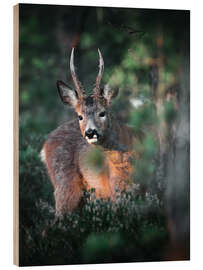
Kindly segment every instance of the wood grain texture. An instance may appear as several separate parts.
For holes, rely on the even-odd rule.
[[[19,5],[15,5],[13,9],[14,13],[13,26],[13,63],[13,89],[14,93],[13,110],[13,116],[14,122],[13,126],[14,140],[14,173],[13,198],[13,210],[14,208],[13,219],[14,224],[13,233],[13,261],[15,265],[19,266]]]

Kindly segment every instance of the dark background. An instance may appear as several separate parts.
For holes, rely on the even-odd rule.
[[[139,261],[185,259],[189,259],[189,73],[190,15],[189,11],[91,7],[84,7],[20,4],[20,57],[19,61],[20,73],[20,222],[20,265],[64,264]],[[87,203],[90,207],[77,212],[63,221],[53,224],[54,216],[54,205],[53,190],[39,156],[40,151],[47,135],[61,123],[76,116],[72,110],[62,104],[58,96],[56,85],[56,80],[62,80],[72,85],[69,67],[69,59],[72,46],[76,47],[75,54],[75,64],[78,76],[88,94],[92,91],[98,70],[98,56],[97,47],[101,50],[105,64],[103,82],[108,83],[114,88],[119,87],[119,95],[112,104],[112,110],[120,119],[132,127],[136,134],[142,133],[142,143],[135,146],[141,157],[136,163],[135,182],[140,188],[137,196],[125,201],[113,215],[108,206],[113,207],[110,202],[98,202],[97,210],[87,199]],[[132,106],[137,102],[143,102],[141,107]]]

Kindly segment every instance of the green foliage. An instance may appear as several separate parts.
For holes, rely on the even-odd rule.
[[[108,262],[111,261],[112,255],[113,254],[117,254],[115,253],[119,251],[117,250],[123,250],[126,246],[128,244],[119,233],[102,233],[98,234],[91,234],[84,245],[83,250],[83,254],[84,262],[89,263],[96,263],[100,261],[104,262]]]
[[[165,227],[165,221],[162,203],[155,195],[148,194],[144,197],[139,195],[139,187],[136,185],[134,190],[130,192],[123,192],[121,196],[119,195],[114,203],[110,200],[96,199],[94,189],[90,192],[84,192],[83,207],[72,214],[68,215],[63,218],[56,219],[54,206],[53,189],[40,159],[39,154],[45,137],[33,134],[25,133],[25,123],[21,122],[20,129],[20,239],[20,265],[38,265],[67,264],[111,262],[138,261],[148,259],[159,259],[161,255],[162,247],[167,239],[167,233]],[[148,240],[156,247],[153,253],[149,257],[147,248],[143,243]],[[149,225],[152,228],[156,227],[156,233],[154,239],[151,230],[143,232],[143,228],[148,228]],[[99,167],[101,161],[99,156],[98,161]],[[150,146],[150,138],[146,141]]]
[[[149,134],[147,134],[146,137],[145,137],[143,142],[145,150],[144,155],[145,157],[149,159],[154,157],[157,153],[158,148],[156,147],[158,147],[156,142],[154,136],[153,136]]]
[[[146,257],[146,246],[139,247],[143,241],[155,241],[157,246],[150,258],[159,258],[162,246],[167,238],[165,227],[165,220],[161,202],[156,196],[147,194],[144,198],[139,196],[137,187],[132,192],[123,192],[122,196],[118,195],[115,203],[110,200],[96,199],[94,191],[84,193],[83,207],[72,214],[55,220],[55,214],[53,200],[52,189],[42,166],[39,161],[38,153],[33,146],[38,141],[34,138],[31,138],[32,146],[24,142],[21,148],[20,161],[21,165],[20,172],[20,265],[39,265],[89,263],[126,261],[127,260],[134,261],[144,260]],[[160,229],[161,235],[165,232],[165,236],[161,237],[159,246],[156,236],[152,239],[151,231],[147,232],[143,230],[143,226],[149,226],[156,226],[157,230],[157,235]],[[139,256],[134,257],[134,251],[139,251]],[[35,172],[30,173],[34,168]]]
[[[129,122],[132,126],[135,132],[142,130],[147,126],[151,125],[156,125],[157,121],[156,111],[154,105],[155,104],[149,103],[139,109],[132,111],[130,116],[130,120]]]
[[[103,150],[97,147],[95,147],[91,149],[92,150],[88,152],[85,158],[85,161],[87,165],[87,167],[89,167],[93,170],[97,171],[101,171],[104,167],[105,157]]]
[[[174,102],[172,101],[167,101],[169,102],[165,102],[164,107],[164,117],[166,121],[166,122],[171,123],[173,123],[175,119],[176,115],[176,110],[174,106]]]

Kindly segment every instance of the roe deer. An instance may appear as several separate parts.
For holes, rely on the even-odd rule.
[[[100,51],[98,48],[99,58],[99,69],[92,95],[86,96],[81,84],[76,75],[74,65],[74,47],[71,52],[70,65],[71,73],[76,90],[71,90],[66,84],[61,81],[57,81],[57,85],[59,94],[63,103],[71,105],[76,111],[79,118],[69,122],[66,122],[50,133],[45,143],[41,152],[41,156],[46,165],[49,176],[54,188],[54,192],[56,208],[56,214],[60,215],[72,211],[78,207],[83,195],[83,190],[95,189],[95,195],[99,198],[110,198],[114,201],[116,193],[128,188],[132,180],[133,167],[131,163],[132,157],[133,136],[129,128],[119,122],[109,110],[111,99],[117,95],[118,91],[114,91],[107,85],[100,89],[100,84],[104,67],[103,59]],[[104,164],[103,169],[98,171],[91,168],[85,160],[86,157],[91,150],[97,148],[103,150],[104,160]]]

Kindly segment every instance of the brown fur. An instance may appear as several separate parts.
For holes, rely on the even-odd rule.
[[[57,82],[58,91],[63,103],[71,105],[75,110],[79,118],[73,121],[64,123],[49,135],[43,147],[43,155],[49,175],[55,191],[54,194],[57,214],[61,214],[72,211],[78,207],[83,195],[83,189],[88,190],[94,188],[97,197],[115,199],[116,192],[120,192],[124,189],[127,189],[132,182],[132,178],[133,168],[131,162],[133,155],[132,151],[133,141],[133,137],[129,128],[119,122],[111,113],[109,107],[112,98],[116,96],[119,91],[114,91],[107,85],[101,90],[99,86],[102,77],[103,67],[103,59],[99,50],[100,64],[100,69],[96,80],[96,84],[92,95],[85,96],[83,88],[76,75],[73,60],[74,49],[72,49],[70,64],[71,72],[75,86],[75,90],[71,90],[68,86],[61,81]],[[96,146],[104,152],[104,167],[100,170],[95,170],[85,161],[86,157]]]
[[[133,155],[130,151],[124,151],[113,149],[114,145],[109,149],[104,147],[105,159],[105,164],[103,170],[100,172],[95,171],[88,167],[84,162],[84,158],[91,149],[98,146],[89,145],[83,137],[82,137],[78,123],[78,119],[73,121],[64,123],[49,135],[47,140],[44,145],[43,149],[45,153],[45,161],[49,175],[55,191],[54,193],[56,206],[56,213],[61,214],[72,211],[78,207],[83,194],[83,189],[88,190],[94,188],[96,193],[96,196],[100,198],[108,198],[115,199],[115,191],[120,192],[125,189],[127,189],[132,181],[133,168],[130,160]],[[126,146],[125,142],[130,146],[132,142],[132,137],[127,128],[122,125],[122,127],[116,123],[117,129],[121,144]],[[119,146],[115,145],[115,149]]]

